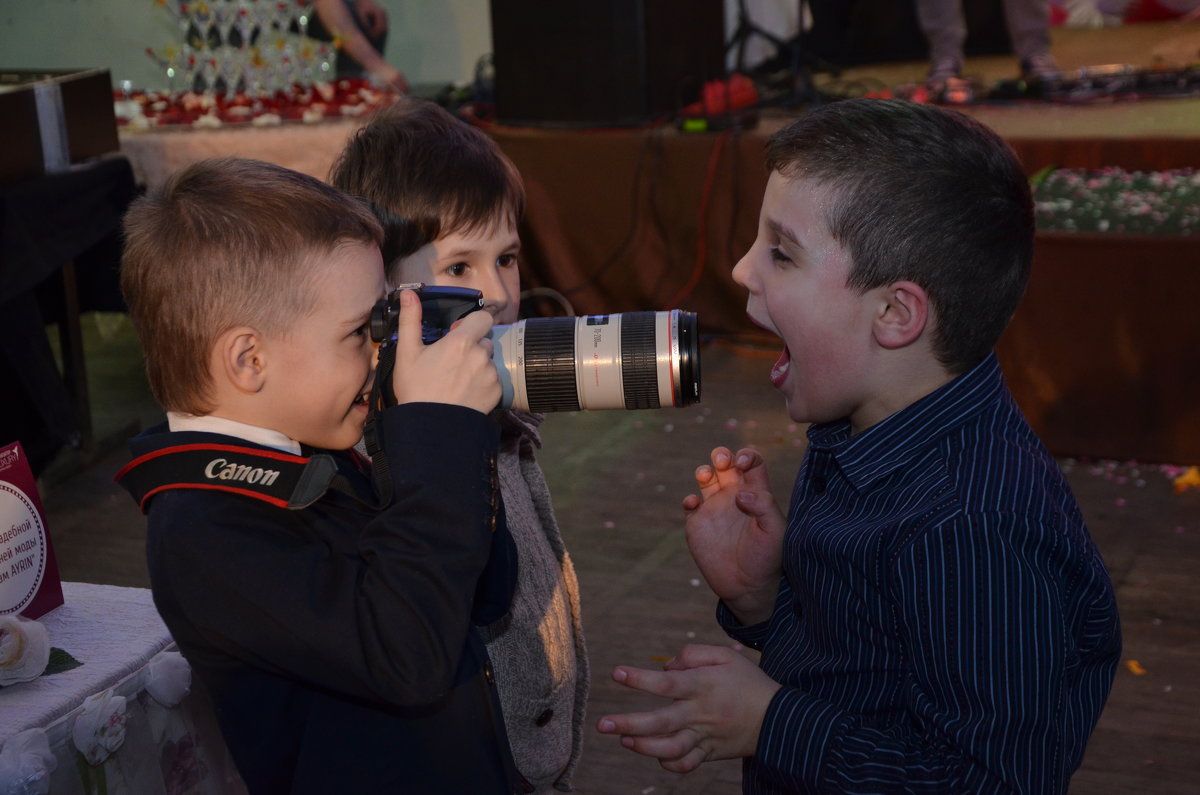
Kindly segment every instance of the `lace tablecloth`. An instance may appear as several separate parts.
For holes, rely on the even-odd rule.
[[[267,127],[233,126],[218,128],[152,130],[146,132],[120,131],[121,150],[132,163],[136,183],[152,188],[159,186],[175,171],[194,162],[211,157],[234,156],[269,161],[324,180],[347,139],[363,122],[360,118],[318,122],[314,124],[291,123]]]
[[[78,668],[0,689],[0,794],[46,792],[69,795],[106,791],[109,795],[178,792],[223,794],[243,791],[213,718],[209,699],[193,684],[192,692],[163,686],[164,669],[175,668],[175,680],[187,681],[186,667],[154,607],[149,590],[80,583],[63,583],[65,604],[38,619],[47,629],[51,645],[65,650],[83,664]],[[20,783],[17,778],[35,775],[40,766],[47,789]],[[38,748],[48,749],[54,760],[36,761]]]

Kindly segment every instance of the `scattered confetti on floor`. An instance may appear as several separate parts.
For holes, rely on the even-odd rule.
[[[1147,674],[1146,670],[1137,660],[1131,659],[1125,663],[1127,669],[1133,674],[1137,676],[1143,676]]]
[[[1059,459],[1060,470],[1068,475],[1077,470],[1108,482],[1123,490],[1112,497],[1112,504],[1117,508],[1136,510],[1140,499],[1156,499],[1159,492],[1153,490],[1148,497],[1138,493],[1133,489],[1145,489],[1160,477],[1168,483],[1176,495],[1182,495],[1187,491],[1200,490],[1200,467],[1192,465],[1158,464],[1147,464],[1133,459],[1125,461],[1108,459],[1068,458]],[[1177,535],[1185,534],[1187,528],[1183,525],[1168,525],[1169,529]]]
[[[1200,489],[1200,467],[1192,466],[1173,480],[1174,490],[1178,495],[1189,489]]]

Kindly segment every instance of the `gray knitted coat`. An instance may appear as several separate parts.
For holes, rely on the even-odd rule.
[[[582,746],[583,724],[589,682],[588,659],[582,630],[578,582],[557,524],[544,476],[534,456],[541,443],[538,427],[544,416],[503,409],[496,414],[501,426],[501,442],[497,466],[508,526],[518,549],[518,582],[509,616],[487,631],[487,646],[496,676],[508,735],[518,769],[538,792],[569,791]]]

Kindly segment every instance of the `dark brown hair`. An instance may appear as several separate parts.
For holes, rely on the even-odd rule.
[[[377,113],[347,144],[331,171],[330,182],[348,193],[365,198],[373,205],[385,228],[383,252],[389,283],[396,283],[395,261],[451,232],[471,232],[489,228],[506,218],[516,225],[524,212],[525,192],[518,170],[486,133],[430,101],[406,98]]]
[[[942,365],[955,375],[981,361],[995,345],[1023,295],[1030,274],[1034,229],[1033,205],[1028,181],[1012,149],[993,131],[962,113],[900,100],[855,99],[835,102],[810,111],[772,136],[767,145],[767,166],[785,177],[831,185],[833,197],[824,217],[832,236],[850,253],[853,263],[847,285],[864,291],[900,280],[910,280],[927,290],[935,314],[934,351]]]
[[[162,187],[135,201],[124,219],[125,246],[121,268],[121,287],[144,352],[149,383],[156,400],[165,410],[204,415],[211,411],[209,359],[218,336],[234,326],[248,325],[268,335],[285,332],[296,317],[310,311],[316,299],[312,276],[323,257],[345,242],[377,245],[383,237],[378,221],[364,204],[311,177],[262,161],[227,158],[203,161],[178,171]]]

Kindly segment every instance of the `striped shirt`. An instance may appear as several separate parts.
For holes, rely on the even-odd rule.
[[[1036,437],[1012,400],[994,355],[938,390],[863,432],[850,437],[847,421],[813,425],[791,500],[780,590],[771,621],[743,628],[723,605],[717,616],[733,638],[762,652],[761,668],[782,685],[766,712],[755,757],[744,760],[744,792],[1064,793],[1110,690],[1122,642],[1110,578],[1057,464]]]

